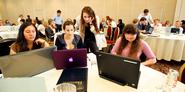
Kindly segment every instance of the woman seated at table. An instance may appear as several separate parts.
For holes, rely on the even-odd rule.
[[[179,31],[175,33],[183,34],[183,28],[181,26],[181,21],[177,20],[174,25],[175,26],[171,26],[171,28],[175,28],[179,29]],[[173,33],[172,29],[171,32]],[[175,29],[175,31],[176,31],[176,30]]]
[[[69,49],[82,48],[83,46],[81,37],[79,35],[75,34],[74,33],[75,30],[73,29],[75,28],[73,23],[72,20],[68,19],[68,20],[64,22],[63,27],[64,33],[60,35],[57,36],[55,44],[56,45],[58,50],[65,49]]]
[[[127,24],[123,30],[123,33],[121,37],[119,37],[114,46],[111,52],[112,54],[119,55],[125,57],[127,57],[135,59],[140,60],[140,57],[143,52],[146,55],[147,59],[146,61],[142,62],[142,64],[147,65],[151,65],[155,63],[156,63],[156,58],[154,54],[149,46],[144,40],[140,39],[139,34],[140,34],[139,32],[134,25],[130,24],[128,24],[128,26]]]
[[[140,31],[140,32],[145,33],[148,31],[149,31],[149,30],[151,26],[145,17],[142,17],[139,21],[137,27]]]
[[[48,24],[48,27],[45,28],[45,34],[50,41],[53,41],[54,40],[54,36],[56,32],[56,27],[55,23],[53,19],[49,19],[48,22],[49,26]]]
[[[10,54],[15,54],[19,52],[29,51],[30,50],[37,49],[45,47],[49,47],[49,44],[44,40],[40,38],[39,39],[39,35],[36,27],[31,23],[26,22],[24,23],[20,26],[18,36],[16,42],[13,43],[10,48]]]

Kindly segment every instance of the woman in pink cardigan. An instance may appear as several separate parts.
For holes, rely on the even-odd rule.
[[[127,24],[123,30],[123,32],[122,36],[118,38],[112,50],[111,49],[111,53],[115,55],[119,55],[125,57],[127,57],[135,59],[140,60],[140,56],[143,52],[144,53],[147,59],[145,59],[147,60],[141,63],[144,65],[151,65],[155,63],[156,63],[156,58],[154,54],[149,46],[144,40],[140,39],[139,32],[135,27],[135,26],[131,24]]]

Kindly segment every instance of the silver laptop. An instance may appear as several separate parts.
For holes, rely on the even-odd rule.
[[[51,52],[57,48],[54,46],[50,46],[52,47],[43,48],[30,51],[22,52],[18,53],[14,55],[11,55],[0,57],[0,69],[2,72],[4,77],[27,77],[35,75],[43,72],[53,68],[54,67],[53,62],[51,55]]]
[[[36,77],[32,77],[28,78],[29,77],[25,78],[8,78],[0,79],[0,92],[47,92],[45,82],[43,78]]]

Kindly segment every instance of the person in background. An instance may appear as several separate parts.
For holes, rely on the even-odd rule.
[[[139,20],[143,17],[145,17],[148,22],[150,25],[153,24],[153,20],[151,14],[150,14],[148,9],[144,9],[143,13],[142,13],[138,16],[138,20]]]
[[[183,33],[185,33],[185,20],[181,20],[182,24],[181,26],[183,29]]]
[[[27,15],[26,23],[27,22],[32,22],[32,18],[31,20],[30,15]]]
[[[45,29],[44,25],[43,25],[41,20],[37,20],[37,26],[36,26],[39,33],[39,36],[43,38],[47,37],[45,35]]]
[[[61,10],[57,10],[57,17],[56,15],[53,19],[56,25],[56,32],[58,32],[62,31],[63,18],[62,20],[61,15]]]
[[[111,40],[115,39],[114,38],[114,32],[117,26],[116,22],[111,18],[109,16],[107,17],[108,27],[109,25],[112,29],[112,33]]]
[[[0,26],[3,26],[4,25],[3,20],[0,19]]]
[[[181,26],[181,21],[177,20],[174,25],[175,26],[171,26],[171,28],[178,28],[179,30],[179,34],[182,34],[183,32],[183,28]]]
[[[6,19],[5,22],[5,26],[12,26],[12,25],[8,19]]]
[[[107,24],[105,18],[102,18],[101,22],[100,23],[100,30],[104,32],[105,31],[104,28],[107,28]]]
[[[85,6],[82,10],[81,14],[80,23],[80,35],[82,38],[84,45],[85,48],[87,48],[87,52],[91,51],[92,52],[98,51],[98,47],[97,47],[95,35],[98,33],[99,33],[97,23],[96,17],[94,16],[96,16],[92,8],[88,6]]]
[[[25,23],[25,19],[21,19],[19,24],[18,25],[18,30],[22,24]]]
[[[121,35],[123,31],[123,29],[125,25],[122,21],[122,19],[119,19],[118,22],[117,27],[119,27],[120,33],[119,31],[120,35]]]
[[[159,31],[162,27],[162,24],[161,24],[159,19],[154,19],[154,23],[153,26],[155,31]]]
[[[57,50],[68,49],[72,49],[81,48],[83,47],[82,40],[80,36],[76,34],[74,34],[75,30],[73,29],[75,28],[73,23],[74,22],[70,20],[66,20],[63,25],[63,27],[64,33],[60,35],[57,36],[55,44],[57,46]]]
[[[145,17],[142,17],[139,21],[137,27],[138,28],[140,32],[144,33],[148,31],[149,31],[150,27],[151,27],[149,23],[148,22]]]
[[[21,23],[20,19],[21,20],[25,18],[24,17],[22,14],[20,14],[18,19],[17,20],[19,26]]]
[[[10,52],[11,56],[13,54],[15,54],[19,52],[29,51],[35,49],[37,49],[45,47],[49,47],[49,44],[44,40],[40,38],[39,37],[37,29],[33,24],[29,22],[26,22],[24,23],[20,26],[18,36],[16,42],[13,43],[10,47]]]
[[[171,24],[169,20],[166,20],[163,24],[162,22],[162,26],[167,27],[171,27]]]
[[[48,39],[50,39],[52,42],[54,39],[54,35],[56,32],[56,27],[55,22],[51,19],[49,19],[48,22],[49,25],[46,27],[45,32],[46,35]]]
[[[125,57],[134,58],[132,59],[140,60],[140,57],[143,52],[146,55],[147,59],[146,61],[142,62],[142,64],[147,65],[151,65],[155,63],[156,63],[156,58],[154,54],[149,46],[144,40],[140,39],[140,34],[139,36],[140,32],[137,29],[133,24],[127,24],[124,29],[123,32],[122,36],[118,38],[118,39],[115,44],[112,50],[111,49],[111,53],[115,55],[119,55]]]
[[[138,21],[139,21],[136,17],[135,19],[133,19],[132,23],[137,29]]]

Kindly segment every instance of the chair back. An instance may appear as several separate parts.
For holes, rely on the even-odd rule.
[[[0,40],[0,56],[9,55],[10,49],[10,47],[9,47],[12,43],[16,41],[16,39],[14,38],[7,38],[9,39],[4,39]]]
[[[108,26],[107,31],[107,40],[110,40],[112,35],[112,30],[111,26]]]
[[[115,42],[119,36],[119,31],[120,33],[119,27],[116,27],[114,31],[113,40]]]
[[[179,74],[179,81],[180,81],[185,84],[185,63],[180,67]]]

